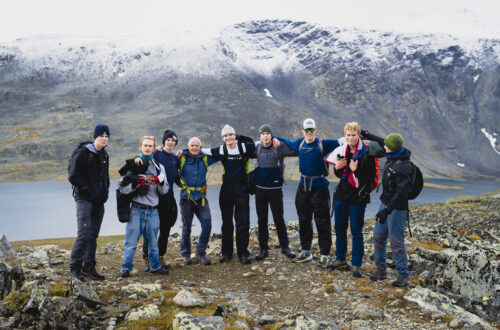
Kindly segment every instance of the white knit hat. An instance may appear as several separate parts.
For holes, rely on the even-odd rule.
[[[221,132],[221,136],[224,136],[228,134],[236,134],[234,128],[226,124],[223,128]]]

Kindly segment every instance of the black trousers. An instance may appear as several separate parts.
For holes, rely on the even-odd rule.
[[[178,211],[176,201],[173,192],[169,192],[167,202],[160,202],[158,206],[158,211],[160,222],[158,241],[159,257],[164,256],[167,250],[168,240],[170,233],[171,228],[173,227],[176,221]],[[143,246],[143,257],[144,259],[148,257],[148,246],[146,241],[144,239]]]
[[[249,194],[245,182],[237,184],[232,182],[228,183],[224,182],[222,185],[219,197],[219,201],[222,217],[222,225],[221,229],[222,235],[222,244],[221,251],[223,255],[229,256],[233,256],[233,233],[234,229],[233,222],[233,214],[236,230],[236,240],[237,254],[239,258],[245,257],[249,256],[248,248],[249,240]]]
[[[299,232],[302,250],[310,250],[312,242],[313,234],[312,218],[314,213],[314,219],[318,233],[318,237],[320,252],[323,255],[329,255],[332,244],[332,237],[330,215],[330,197],[328,187],[318,190],[305,191],[303,185],[299,185],[296,194],[295,203],[299,220]]]
[[[283,194],[282,189],[264,189],[257,187],[255,194],[256,211],[258,216],[258,227],[259,245],[261,250],[265,250],[269,249],[268,240],[269,240],[268,221],[268,208],[270,206],[277,232],[281,248],[288,248],[289,244],[286,225],[283,216]]]
[[[84,200],[76,200],[77,216],[77,228],[78,230],[76,239],[72,249],[70,262],[70,266],[77,265],[81,265],[83,262],[91,264],[95,264],[95,259],[97,243],[97,239],[99,235],[104,213],[104,203],[94,203]]]

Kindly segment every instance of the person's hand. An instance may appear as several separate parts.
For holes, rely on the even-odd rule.
[[[365,147],[368,147],[370,142],[370,140],[362,140],[362,144],[363,143]]]
[[[134,160],[135,165],[136,165],[138,166],[143,164],[143,162],[141,158],[140,157],[136,157]]]
[[[274,138],[272,139],[273,141],[272,140],[273,144],[273,146],[276,150],[277,149],[280,147],[281,143],[278,139]]]
[[[182,150],[178,150],[176,153],[176,155],[179,159],[182,155],[183,151]]]
[[[388,216],[391,212],[389,209],[385,208],[381,210],[376,214],[376,221],[377,221],[382,224],[384,224],[385,223]]]
[[[338,170],[339,170],[345,167],[346,165],[347,167],[347,159],[344,158],[340,160],[335,164],[335,169]]]
[[[338,139],[338,141],[339,145],[343,145],[346,144],[346,140],[345,137],[342,137]]]
[[[163,150],[162,146],[157,146],[156,149],[158,151],[162,151]]]
[[[158,178],[161,186],[162,184],[163,186],[163,184],[165,180],[165,174],[163,170],[158,176]]]
[[[121,182],[121,186],[126,186],[132,183],[133,184],[137,184],[138,182],[138,177],[135,175],[129,174],[124,176]]]
[[[349,169],[350,168],[352,172],[355,172],[358,166],[358,160],[355,161],[353,160],[352,159],[349,165]]]

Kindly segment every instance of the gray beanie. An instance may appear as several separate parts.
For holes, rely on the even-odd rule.
[[[259,128],[259,134],[265,132],[266,132],[272,135],[272,130],[270,126],[271,125],[265,124],[263,125]]]
[[[224,136],[228,134],[236,134],[234,128],[226,124],[223,128],[221,132],[221,136]]]

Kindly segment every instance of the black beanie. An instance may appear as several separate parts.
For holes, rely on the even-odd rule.
[[[168,138],[173,138],[175,141],[175,145],[177,145],[178,141],[177,135],[171,130],[167,130],[163,133],[162,144],[163,146]]]
[[[108,137],[110,136],[110,131],[108,126],[103,124],[100,124],[96,126],[94,130],[94,139],[96,139],[96,138],[104,133],[105,133],[109,136]]]

